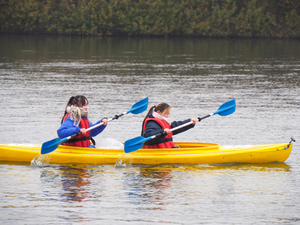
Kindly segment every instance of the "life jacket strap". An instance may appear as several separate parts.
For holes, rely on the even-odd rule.
[[[90,136],[86,137],[85,135],[85,137],[77,138],[70,139],[64,142],[67,143],[73,143],[87,140],[91,140],[93,138]]]
[[[167,139],[160,140],[159,143],[155,144],[156,145],[161,143],[165,143],[168,142],[173,141],[173,138],[165,138]],[[146,145],[148,145],[146,141],[145,144]],[[150,144],[149,146],[151,146]],[[153,144],[153,146],[154,146],[154,145]]]
[[[91,141],[95,147],[96,143],[95,140],[91,137]]]

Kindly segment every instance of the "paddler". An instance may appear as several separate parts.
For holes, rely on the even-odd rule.
[[[189,129],[194,127],[198,119],[195,118],[182,121],[175,121],[171,122],[169,115],[171,108],[167,103],[161,102],[156,105],[152,106],[149,110],[143,122],[141,135],[144,137],[148,137],[159,134],[164,132],[164,135],[158,137],[148,141],[144,143],[144,148],[178,148],[174,144],[172,136],[185,131]],[[186,123],[190,122],[190,121],[194,122],[190,125],[174,131],[172,132],[169,130]]]
[[[64,138],[72,135],[79,132],[83,133],[76,137],[62,143],[64,145],[71,146],[84,147],[95,148],[95,143],[92,137],[96,136],[102,132],[105,128],[108,122],[107,118],[102,118],[104,119],[98,121],[96,124],[92,124],[88,119],[88,102],[87,98],[81,95],[72,96],[69,100],[65,109],[64,115],[61,121],[61,125],[57,132],[59,138]],[[89,131],[86,131],[87,128],[103,122],[103,125]],[[92,145],[91,140],[93,143]]]

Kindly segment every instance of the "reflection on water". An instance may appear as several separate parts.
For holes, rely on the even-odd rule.
[[[276,172],[283,171],[289,172],[290,170],[290,166],[285,163],[262,163],[260,164],[231,164],[215,165],[214,164],[213,169],[228,169],[245,170],[264,171],[272,171]]]
[[[60,166],[59,170],[61,171],[61,182],[63,190],[62,195],[61,193],[62,198],[66,201],[84,201],[89,195],[89,190],[90,180],[89,182],[90,175],[88,171],[86,166],[84,166],[78,167],[80,166],[72,167]]]
[[[168,190],[167,190],[170,186],[172,177],[171,173],[173,168],[163,166],[161,167],[139,167],[139,174],[133,173],[124,173],[124,187],[129,198],[131,203],[136,204],[153,204],[157,206],[151,209],[159,210],[163,210],[163,208],[159,206],[169,204],[169,199]]]
[[[140,224],[147,223],[186,223],[187,219],[192,224],[207,221],[214,223],[253,223],[267,221],[275,223],[282,221],[298,221],[297,210],[299,202],[297,175],[289,165],[285,163],[255,164],[225,165],[176,165],[140,166],[117,168],[112,165],[103,166],[97,165],[51,165],[44,167],[36,167],[22,164],[2,163],[0,167],[2,172],[1,179],[1,208],[4,213],[2,218],[5,224],[9,223],[9,218],[13,218],[17,215],[25,221],[31,221],[25,216],[31,214],[34,207],[36,218],[54,223],[80,223],[101,221],[106,224],[129,221]]]
[[[264,183],[265,176],[272,176],[274,180],[280,172],[290,172],[290,166],[284,163],[271,163],[269,164],[243,164],[227,166],[199,165],[195,165],[185,166],[181,165],[175,166],[140,166],[137,171],[125,172],[123,178],[124,186],[124,190],[128,197],[130,203],[146,209],[153,210],[166,210],[165,205],[171,204],[175,202],[188,202],[198,204],[199,198],[206,204],[220,204],[230,210],[227,205],[228,201],[235,205],[239,204],[238,199],[234,200],[238,195],[244,193],[249,194],[253,197],[258,194],[258,190],[252,189],[253,185],[257,188],[261,187],[265,193],[269,192],[272,188],[268,183]],[[246,174],[253,174],[254,176],[261,177],[256,185],[251,179],[244,183],[240,183],[240,179],[245,179]],[[210,202],[212,195],[214,199],[212,203]],[[280,192],[285,191],[280,189]],[[141,205],[146,205],[142,207]]]
[[[222,166],[220,165],[178,165],[142,166],[134,167],[133,171],[129,168],[123,168],[124,173],[119,174],[122,178],[124,191],[132,203],[137,204],[146,203],[160,205],[169,204],[170,196],[169,188],[172,188],[172,183],[183,182],[195,176],[217,176],[220,184],[219,188],[228,190],[225,185],[233,185],[235,179],[231,180],[234,173],[237,176],[241,176],[245,173],[262,172],[269,174],[277,175],[281,172],[290,172],[290,166],[285,163],[270,163],[266,164],[242,164]],[[63,201],[67,202],[72,201],[86,201],[90,198],[95,185],[102,185],[99,183],[94,183],[92,180],[100,174],[103,176],[113,176],[118,175],[112,171],[112,174],[103,174],[106,170],[102,171],[97,167],[86,166],[78,164],[79,165],[63,165],[55,167],[49,166],[41,168],[41,175],[42,183],[48,183],[52,188],[57,187],[61,189],[59,198]],[[11,165],[15,165],[13,162]]]

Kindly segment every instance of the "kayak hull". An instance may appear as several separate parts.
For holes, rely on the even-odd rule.
[[[34,159],[40,158],[48,163],[56,163],[60,164],[69,163],[98,164],[115,164],[119,162],[132,165],[137,164],[211,164],[244,163],[260,163],[283,162],[289,157],[292,149],[292,143],[273,144],[244,146],[221,146],[217,144],[205,143],[177,142],[175,144],[180,146],[180,148],[166,149],[141,149],[131,153],[125,154],[123,149],[105,149],[73,147],[60,145],[56,150],[48,154],[40,155],[41,145],[31,145],[25,146],[9,144],[0,144],[0,161],[5,162],[30,162]]]

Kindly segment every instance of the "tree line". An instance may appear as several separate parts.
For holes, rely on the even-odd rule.
[[[176,0],[61,0],[0,0],[0,33],[42,34],[59,34],[105,36],[173,36],[196,37],[249,37],[272,38],[300,38],[300,0]]]

